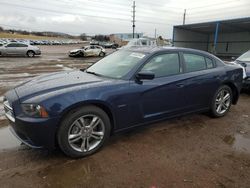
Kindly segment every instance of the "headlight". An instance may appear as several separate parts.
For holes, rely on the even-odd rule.
[[[48,113],[45,108],[37,104],[21,104],[22,109],[25,115],[26,114],[27,116],[34,117],[40,117],[44,118],[48,117]]]

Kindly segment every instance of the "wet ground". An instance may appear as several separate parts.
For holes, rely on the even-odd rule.
[[[0,187],[116,187],[162,187],[234,187],[250,187],[250,95],[243,93],[240,98],[238,105],[232,107],[230,112],[225,118],[214,119],[204,114],[191,115],[159,123],[112,137],[106,146],[99,152],[94,155],[83,159],[75,160],[66,157],[59,151],[50,152],[42,150],[34,150],[20,144],[10,133],[8,127],[8,122],[0,115]],[[80,58],[74,59],[68,58],[65,53],[73,46],[62,46],[58,47],[44,47],[45,54],[41,57],[32,59],[26,58],[0,58],[0,97],[8,89],[25,80],[37,75],[74,68],[85,67],[99,59],[97,58]]]

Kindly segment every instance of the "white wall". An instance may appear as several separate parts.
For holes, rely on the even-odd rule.
[[[174,46],[179,47],[193,48],[196,49],[207,51],[207,47],[208,45],[207,43],[208,39],[208,35],[195,32],[187,30],[180,29],[178,28],[174,28],[174,35],[173,43],[174,41]]]
[[[229,54],[236,55],[241,54],[250,49],[250,32],[246,32],[230,33],[220,33],[219,31],[218,38],[218,44],[217,42],[216,52],[219,54]],[[214,37],[214,34],[211,34],[209,38],[210,43],[209,44],[209,51],[211,51]],[[227,47],[227,42],[228,44],[228,50]],[[242,42],[243,41],[245,42]]]
[[[219,31],[216,49],[216,54],[220,56],[237,56],[241,54],[250,49],[250,32],[227,33],[223,33]],[[173,37],[174,46],[179,47],[184,47],[197,49],[206,51],[210,52],[214,52],[213,51],[214,34],[209,35],[195,32],[189,30],[185,30],[177,28],[174,28],[174,33]]]

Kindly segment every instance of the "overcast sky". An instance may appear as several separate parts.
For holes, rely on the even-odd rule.
[[[0,26],[7,28],[23,29],[33,31],[48,31],[63,32],[75,35],[85,33],[90,35],[97,34],[123,33],[132,31],[132,0],[14,0],[10,1],[6,0],[0,0]],[[136,32],[142,32],[148,36],[154,36],[155,28],[157,31],[157,36],[161,35],[167,38],[172,38],[172,33],[173,25],[178,25],[182,23],[184,9],[187,9],[186,23],[195,23],[216,20],[237,18],[244,17],[250,17],[250,4],[249,0],[160,0],[156,1],[150,0],[136,0]]]

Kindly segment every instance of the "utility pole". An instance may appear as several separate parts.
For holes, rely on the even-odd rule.
[[[186,17],[186,9],[184,9],[183,20],[183,25],[185,25]]]
[[[133,38],[135,38],[135,9],[136,5],[135,7],[135,1],[133,1],[133,7],[132,5],[133,11],[132,12],[133,14],[132,19],[133,17],[132,24],[133,22],[132,28],[133,26]]]

